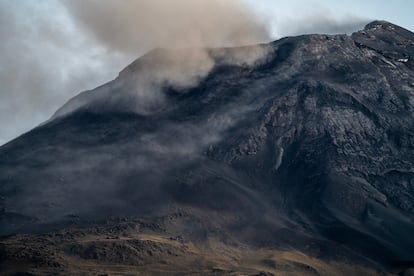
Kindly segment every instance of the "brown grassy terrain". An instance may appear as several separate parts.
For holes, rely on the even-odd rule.
[[[322,260],[294,249],[284,249],[249,246],[241,243],[223,241],[213,235],[202,241],[191,241],[178,236],[171,236],[161,229],[156,229],[151,225],[129,223],[121,227],[117,226],[80,228],[72,227],[61,231],[38,235],[17,235],[3,239],[0,244],[0,269],[2,275],[12,275],[20,273],[39,275],[61,274],[68,275],[200,275],[375,275],[384,274],[369,268],[339,260]]]

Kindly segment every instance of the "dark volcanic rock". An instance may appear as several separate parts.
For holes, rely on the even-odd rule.
[[[166,83],[160,92],[164,100],[148,112],[140,113],[126,107],[139,100],[124,91],[132,90],[129,80],[147,70],[147,60],[158,60],[169,53],[164,50],[153,51],[124,70],[117,79],[92,91],[84,92],[59,110],[53,119],[0,148],[0,166],[1,234],[41,231],[66,225],[69,217],[79,218],[80,225],[86,221],[102,221],[110,217],[166,215],[179,207],[194,215],[192,219],[170,227],[194,240],[202,240],[215,231],[255,245],[304,247],[309,239],[326,239],[334,246],[344,246],[359,254],[385,265],[408,265],[414,262],[414,34],[388,22],[376,21],[367,25],[365,29],[350,35],[310,35],[285,38],[262,46],[268,55],[261,62],[236,64],[223,61],[224,57],[250,48],[208,50],[215,64],[207,76],[200,78],[198,85],[182,88]],[[210,220],[208,213],[232,214],[218,221]],[[333,249],[318,252],[319,256],[328,258]]]

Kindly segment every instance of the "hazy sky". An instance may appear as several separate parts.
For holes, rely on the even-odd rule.
[[[393,0],[389,1],[385,0],[330,0],[291,0],[287,1],[267,0],[249,0],[249,2],[262,12],[265,16],[269,18],[274,27],[278,30],[277,23],[281,23],[287,18],[292,20],[311,18],[318,20],[316,17],[320,16],[319,20],[323,20],[324,18],[328,18],[339,21],[345,21],[350,18],[361,18],[371,20],[379,19],[386,20],[410,30],[414,30],[414,19],[413,15],[414,5],[414,1],[410,0]],[[307,24],[312,24],[312,21]]]
[[[257,40],[273,40],[283,36],[307,33],[349,33],[357,30],[373,19],[384,19],[414,31],[414,1],[409,0],[343,1],[316,0],[312,1],[298,0],[281,1],[271,0],[228,0],[224,1],[204,0],[142,0],[138,1],[94,0],[0,0],[0,145],[29,130],[50,117],[54,111],[75,95],[84,90],[93,88],[116,77],[119,71],[136,58],[153,47],[181,46],[180,41],[196,45],[233,45],[253,42]],[[243,29],[235,36],[234,30]]]

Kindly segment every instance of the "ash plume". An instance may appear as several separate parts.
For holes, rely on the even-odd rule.
[[[111,0],[96,0],[84,1],[77,0],[64,2],[71,13],[77,20],[77,22],[103,44],[112,50],[123,52],[141,53],[156,47],[171,48],[239,46],[245,44],[253,44],[266,41],[268,37],[268,30],[264,23],[241,1],[230,0],[226,1],[210,0],[179,0],[175,1],[149,0],[136,1],[128,0],[120,2]]]
[[[246,5],[239,1],[192,1],[188,0],[170,1],[125,1],[121,4],[116,1],[105,0],[101,1],[92,0],[90,1],[68,1],[64,2],[66,6],[79,26],[87,32],[110,51],[133,54],[138,54],[155,49],[136,61],[120,74],[122,81],[127,83],[128,88],[116,100],[110,101],[110,105],[118,105],[124,101],[120,97],[135,99],[124,108],[142,114],[147,114],[159,108],[165,101],[162,89],[167,86],[182,90],[196,86],[214,67],[218,62],[239,66],[251,66],[265,58],[267,53],[267,48],[260,45],[255,47],[241,48],[228,56],[225,49],[216,49],[220,47],[231,47],[255,44],[269,40],[268,29]],[[85,101],[77,99],[76,104],[64,109],[72,111],[95,100],[95,97],[85,97]],[[103,93],[95,93],[100,98]],[[58,112],[59,116],[67,112]]]

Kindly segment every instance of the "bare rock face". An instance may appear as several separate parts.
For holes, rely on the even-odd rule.
[[[232,49],[204,49],[201,55],[191,50],[188,55],[199,63],[181,62],[187,57],[186,52],[153,51],[129,66],[113,81],[94,90],[83,92],[60,109],[51,120],[0,148],[0,233],[4,235],[53,231],[71,225],[86,227],[102,223],[110,218],[161,218],[168,228],[153,230],[179,236],[187,241],[202,242],[213,236],[225,243],[244,244],[252,247],[294,248],[321,259],[347,256],[347,260],[382,269],[413,266],[414,253],[414,34],[388,22],[376,21],[352,35],[309,35],[286,38],[264,45]],[[105,245],[97,242],[87,246],[75,245],[72,251],[90,259],[99,256],[134,263],[134,258],[114,253]],[[185,216],[173,223],[167,218],[178,211]],[[160,245],[144,244],[165,253]],[[247,56],[250,62],[240,61],[240,56]],[[251,61],[252,53],[259,58]],[[125,242],[115,246],[126,247]]]

